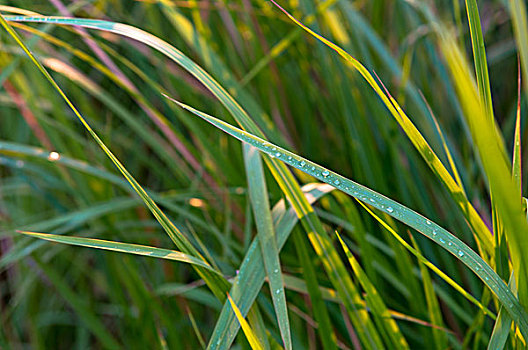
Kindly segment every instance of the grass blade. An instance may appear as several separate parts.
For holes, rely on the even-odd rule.
[[[270,290],[282,338],[286,349],[292,349],[289,320],[281,268],[271,213],[269,206],[268,192],[266,186],[263,167],[260,154],[257,149],[244,143],[244,154],[249,192],[259,237],[260,245],[265,267],[270,283]]]
[[[26,46],[18,35],[7,22],[0,13],[0,23],[9,34],[24,51],[39,70],[63,99],[96,142],[110,159],[144,202],[172,240],[184,253],[195,256],[202,257],[199,253],[179,230],[161,210],[157,205],[122,164],[113,154],[90,126],[70,100],[68,98],[49,73]],[[228,286],[228,281],[206,269],[199,267],[195,267],[198,274],[204,279],[215,295],[220,300],[225,300],[225,293]]]
[[[92,248],[139,255],[177,261],[192,264],[209,270],[217,274],[221,273],[202,260],[178,251],[171,250],[147,246],[135,244],[126,243],[104,240],[89,238],[50,234],[25,231],[17,231],[20,233],[32,237],[50,241],[53,242]]]
[[[227,294],[228,299],[231,306],[237,318],[250,345],[253,350],[263,350],[264,348],[259,341],[255,334],[246,320],[245,320],[240,311],[229,294]]]
[[[466,218],[472,229],[476,239],[481,242],[487,253],[494,256],[492,237],[486,226],[472,205],[465,196],[463,191],[452,177],[419,131],[398,104],[396,100],[385,91],[384,87],[380,86],[370,72],[358,61],[344,50],[330,41],[305,26],[291,15],[273,0],[270,0],[297,25],[301,27],[311,35],[335,51],[342,57],[355,69],[359,72],[381,99],[390,112],[405,132],[410,140],[436,176],[440,179],[455,201]]]
[[[395,349],[408,349],[409,347],[396,322],[391,317],[386,306],[378,292],[365,273],[337,231],[336,232],[337,236],[352,268],[357,278],[361,284],[366,294],[365,298],[367,305],[378,320],[380,324],[380,328],[384,329],[385,333],[389,337],[390,348]]]
[[[524,335],[528,336],[528,315],[517,299],[503,281],[483,259],[458,238],[437,224],[401,204],[344,177],[319,165],[249,133],[234,127],[231,125],[179,102],[175,101],[183,108],[193,113],[232,136],[257,148],[262,152],[331,185],[363,202],[383,211],[397,220],[402,222],[418,231],[449,252],[472,270],[497,297],[500,302],[513,318]]]

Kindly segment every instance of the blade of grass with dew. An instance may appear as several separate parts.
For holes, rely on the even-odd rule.
[[[284,346],[287,350],[292,348],[291,340],[290,327],[282,273],[273,225],[264,173],[260,154],[257,149],[244,143],[243,149],[247,179],[250,197],[258,232],[261,251],[270,285],[270,291],[275,309],[280,331]]]
[[[316,178],[331,185],[363,202],[382,210],[389,215],[415,229],[449,252],[475,273],[494,294],[498,297],[499,301],[510,314],[524,335],[528,335],[528,318],[526,312],[504,282],[482,258],[458,238],[440,226],[401,204],[344,177],[319,165],[271,143],[184,104],[176,101],[179,105],[241,141],[248,143],[274,158],[311,175]],[[478,305],[478,301],[473,298],[474,302]],[[438,270],[434,270],[438,273],[443,274]],[[459,291],[464,293],[463,289]]]
[[[304,238],[297,228],[293,233],[293,237],[297,254],[304,278],[306,290],[310,297],[312,307],[312,311],[318,324],[318,329],[317,331],[322,343],[324,349],[337,349],[336,339],[337,339],[332,327],[332,323],[329,316],[328,311],[323,299],[317,279],[314,266],[309,256],[308,249]]]
[[[442,182],[446,187],[470,225],[476,238],[483,246],[488,254],[493,255],[493,244],[490,232],[476,211],[466,197],[463,192],[418,130],[392,96],[388,95],[384,90],[376,81],[372,75],[362,64],[341,48],[313,31],[304,25],[292,16],[275,2],[271,0],[274,4],[290,18],[294,23],[302,28],[317,39],[338,53],[349,64],[361,74],[381,99],[392,115],[400,125],[433,172]]]
[[[442,318],[442,314],[429,272],[425,264],[418,260],[420,272],[422,277],[424,290],[430,322],[443,328],[444,323]],[[448,339],[445,332],[436,328],[431,328],[432,335],[434,340],[434,347],[439,350],[448,348]],[[415,250],[421,254],[421,252],[414,236],[410,235],[411,240]]]
[[[96,239],[83,237],[77,237],[61,235],[23,231],[17,231],[20,233],[32,237],[59,243],[99,249],[138,255],[177,261],[199,266],[209,270],[220,275],[220,272],[216,270],[208,264],[202,260],[186,254],[177,251],[141,245]]]
[[[396,322],[391,318],[387,308],[380,295],[363,270],[337,231],[335,232],[345,253],[354,273],[362,286],[366,294],[365,299],[367,306],[376,317],[381,328],[385,331],[381,334],[385,334],[388,338],[387,344],[391,344],[391,349],[408,349],[409,345],[403,336]]]
[[[456,290],[463,296],[478,307],[484,312],[492,318],[495,319],[494,314],[483,305],[475,298],[442,271],[429,261],[418,251],[413,248],[388,224],[379,216],[374,213],[368,206],[356,198],[361,206],[385,228],[389,231],[394,238],[409,251],[414,255],[424,264]],[[442,238],[439,242],[452,247],[453,243]],[[463,250],[458,250],[457,253],[458,257],[462,258],[465,254]],[[434,231],[433,231],[433,237],[439,234]],[[466,246],[472,253],[476,255],[476,253]],[[432,223],[431,221],[427,220],[426,225],[428,221]]]
[[[479,99],[466,62],[460,50],[453,39],[444,34],[440,36],[441,49],[447,61],[459,95],[462,101],[467,119],[475,142],[476,150],[481,160],[489,182],[489,188],[493,189],[494,200],[496,200],[497,210],[504,226],[505,234],[510,250],[510,254],[516,281],[519,287],[519,298],[522,305],[528,305],[528,260],[523,258],[528,251],[528,242],[525,238],[528,233],[528,225],[520,202],[515,198],[521,198],[521,194],[512,177],[511,167],[508,163],[503,140],[497,132],[498,128],[493,120],[487,118],[486,112]]]
[[[505,346],[509,335],[512,329],[512,319],[508,313],[505,313],[501,307],[494,325],[493,331],[490,338],[487,349],[490,350],[496,350],[503,349]],[[516,286],[513,274],[512,272],[508,285],[515,294],[516,291]]]
[[[31,60],[71,109],[79,120],[101,148],[111,160],[145,203],[155,217],[160,223],[173,242],[185,253],[194,256],[202,257],[187,239],[161,210],[123,165],[113,154],[94,131],[67,97],[48,72],[29,50],[15,31],[11,27],[0,13],[0,23],[9,34],[26,53]],[[205,281],[219,300],[225,300],[224,293],[228,287],[228,282],[220,276],[200,267],[195,267],[197,272]]]
[[[244,318],[240,311],[233,300],[229,294],[227,294],[228,299],[232,309],[237,318],[248,341],[250,345],[253,350],[263,350],[264,348],[260,342],[251,328],[249,324]]]

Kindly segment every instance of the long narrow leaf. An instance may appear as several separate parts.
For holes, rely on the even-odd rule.
[[[223,131],[257,148],[261,151],[322,181],[327,183],[367,204],[371,205],[383,211],[389,215],[415,229],[452,254],[474,272],[490,289],[496,295],[503,306],[510,314],[517,324],[523,334],[528,336],[528,315],[517,299],[504,282],[483,259],[464,243],[451,233],[425,217],[393,200],[386,197],[321,166],[273,144],[211,116],[179,102],[175,101],[182,107],[202,118]]]

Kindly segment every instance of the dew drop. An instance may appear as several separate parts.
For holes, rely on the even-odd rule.
[[[394,209],[391,207],[387,207],[386,211],[387,209],[387,212],[392,213],[393,213]]]
[[[280,293],[280,289],[278,289],[277,291],[276,289],[276,294],[279,294]]]
[[[274,273],[278,273],[279,271],[280,270],[276,269],[275,268]]]
[[[292,161],[293,158],[290,156],[288,158],[289,161]]]
[[[48,156],[48,160],[52,161],[56,161],[60,159],[60,154],[54,151],[52,152],[50,152]]]
[[[433,236],[436,236],[437,234],[437,230],[435,229],[433,229]]]
[[[446,241],[442,238],[439,239],[441,243],[446,243]]]
[[[306,163],[304,160],[300,162],[300,166],[303,167],[307,164]]]
[[[371,201],[369,202],[376,203],[374,199],[370,198],[369,200]]]
[[[329,176],[330,173],[328,172],[330,171],[324,170],[322,173],[323,176],[325,177]]]
[[[275,155],[278,159],[281,155],[281,153],[280,152],[276,152]]]
[[[452,246],[452,242],[449,242],[448,245],[451,246]]]
[[[427,225],[431,225],[431,221],[427,220],[426,221]]]
[[[334,183],[336,186],[340,184],[340,182],[337,178],[334,182]]]
[[[316,168],[313,166],[311,168],[312,171],[315,171]]]
[[[458,256],[461,257],[465,256],[464,255],[464,252],[460,250],[458,252]]]

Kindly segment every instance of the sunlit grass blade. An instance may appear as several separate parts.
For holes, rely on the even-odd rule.
[[[157,205],[122,164],[113,154],[90,126],[84,118],[58,85],[49,73],[26,46],[18,35],[0,13],[0,22],[4,28],[9,34],[25,52],[34,64],[63,99],[96,142],[119,170],[144,202],[172,240],[184,253],[197,257],[202,257],[187,239],[161,210]],[[201,275],[219,300],[225,300],[225,293],[228,286],[228,282],[220,276],[200,267],[196,267],[196,271]]]
[[[429,268],[467,299],[478,307],[490,317],[495,318],[494,314],[489,310],[457,283],[451,278],[429,261],[417,250],[412,247],[384,220],[373,212],[369,207],[362,202],[358,200],[361,206],[374,218],[402,245],[416,257],[417,257],[419,261]],[[460,257],[464,257],[465,252],[461,250],[456,253]],[[449,241],[443,241],[439,239],[440,243],[447,244],[449,247]],[[435,236],[434,231],[433,232],[433,236]]]
[[[263,350],[264,348],[259,341],[249,324],[242,315],[240,311],[235,303],[229,294],[227,296],[232,309],[235,314],[250,345],[253,350]]]
[[[321,166],[271,143],[184,104],[174,101],[182,107],[202,118],[232,136],[257,148],[261,151],[322,181],[327,183],[367,204],[371,205],[413,228],[424,235],[449,252],[474,272],[498,298],[500,302],[512,316],[524,335],[528,335],[528,316],[523,308],[504,282],[483,259],[457,237],[435,223],[403,205]]]
[[[217,274],[221,273],[202,260],[177,251],[153,247],[135,244],[126,243],[81,237],[77,237],[25,231],[17,231],[20,233],[32,237],[50,241],[53,242],[106,250],[132,254],[177,261],[191,264],[205,268]]]
[[[433,172],[444,184],[466,218],[472,229],[477,240],[480,241],[488,254],[493,255],[493,246],[491,234],[486,226],[472,205],[465,196],[463,191],[449,173],[438,157],[416,127],[398,104],[396,100],[385,91],[383,86],[380,86],[372,74],[357,60],[340,47],[305,26],[291,15],[273,0],[270,0],[296,24],[301,27],[311,35],[335,51],[349,63],[354,69],[358,71],[381,99],[392,115],[402,128],[415,147],[419,152]]]
[[[440,37],[443,53],[446,58],[459,95],[464,107],[466,117],[470,126],[476,149],[481,160],[489,182],[489,187],[493,193],[493,199],[508,242],[513,269],[519,288],[519,298],[524,306],[528,301],[528,260],[523,258],[528,250],[528,242],[525,238],[528,234],[528,225],[520,202],[515,198],[521,198],[521,194],[512,177],[511,167],[507,158],[504,143],[497,131],[499,127],[495,126],[495,121],[488,118],[484,107],[481,103],[470,75],[468,66],[460,50],[451,37],[444,35]]]
[[[323,299],[321,291],[319,287],[314,266],[309,256],[308,248],[305,242],[305,239],[299,231],[293,233],[293,237],[300,265],[302,267],[303,275],[306,285],[306,290],[309,294],[313,312],[315,319],[318,323],[318,333],[323,345],[324,349],[337,349],[336,340],[336,336],[332,328],[332,323],[329,316],[328,311]]]
[[[263,256],[264,264],[270,283],[270,290],[282,338],[286,349],[292,348],[290,330],[287,306],[282,273],[273,225],[271,213],[269,205],[268,193],[260,154],[257,149],[244,143],[244,156],[249,192],[258,232],[261,252]]]
[[[379,327],[385,331],[381,333],[388,337],[388,343],[392,349],[408,349],[409,345],[403,336],[396,322],[390,318],[390,314],[382,298],[361,267],[337,231],[335,232],[346,255],[354,273],[362,286],[366,294],[365,297],[366,303],[378,321]]]
[[[429,272],[425,264],[421,261],[419,261],[420,274],[421,273],[426,300],[429,317],[431,323],[440,326],[444,324],[440,307]],[[439,350],[446,349],[448,346],[448,339],[445,332],[437,328],[433,328],[431,329],[434,341],[435,348]],[[413,236],[410,235],[413,245],[417,252],[421,254],[421,252],[417,243]]]

